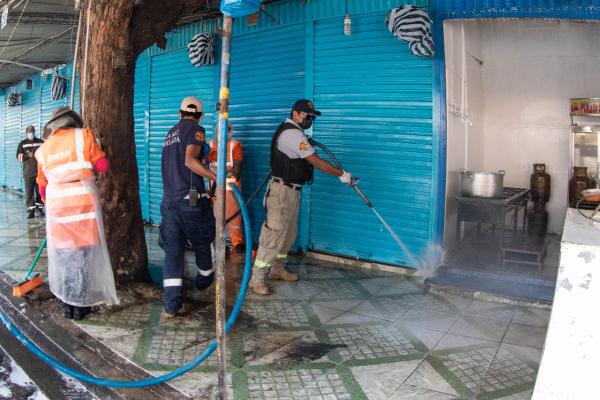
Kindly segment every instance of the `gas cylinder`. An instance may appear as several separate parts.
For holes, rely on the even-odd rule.
[[[545,204],[549,199],[550,195],[551,183],[551,179],[549,174],[545,170],[545,164],[541,163],[534,163],[533,166],[533,173],[530,178],[530,184],[531,198],[533,202],[537,204],[541,202]]]

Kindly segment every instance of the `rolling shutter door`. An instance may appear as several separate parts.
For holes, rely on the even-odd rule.
[[[6,102],[6,98],[3,94],[0,98],[0,186],[6,185],[6,165],[5,142],[5,120]]]
[[[202,100],[205,114],[203,119],[200,123],[206,130],[208,137],[212,136],[214,124],[216,100],[214,78],[216,65],[206,66],[199,68],[193,66],[189,61],[186,49],[156,55],[151,57],[150,80],[150,108],[148,144],[148,174],[149,218],[154,223],[160,223],[160,205],[163,195],[161,168],[162,145],[166,132],[179,121],[178,112],[181,100],[187,96],[195,96]]]
[[[315,138],[328,146],[348,171],[361,178],[360,187],[413,253],[422,254],[428,242],[431,218],[432,160],[432,61],[411,55],[406,44],[395,39],[387,30],[384,24],[385,13],[379,12],[354,17],[352,37],[342,35],[339,19],[319,21],[315,25],[314,48],[314,105],[324,113],[315,123]],[[391,264],[410,265],[406,258],[386,230],[351,188],[340,184],[337,178],[318,173],[311,191],[310,236],[310,249]]]
[[[6,186],[15,189],[22,189],[23,185],[22,180],[22,167],[16,158],[16,153],[19,142],[25,137],[21,132],[21,105],[11,107],[5,106],[6,111],[5,136],[5,147],[4,152],[5,156],[6,178]]]
[[[231,51],[231,100],[230,117],[235,129],[235,137],[242,142],[244,151],[243,188],[245,197],[249,197],[255,190],[270,170],[269,160],[271,139],[278,125],[287,118],[294,101],[304,96],[304,24],[299,24],[273,30],[234,36]],[[251,220],[257,239],[264,217],[263,201],[264,189],[249,206]]]
[[[41,137],[40,130],[40,119],[41,97],[41,91],[39,87],[27,91],[23,95],[23,99],[21,123],[21,133],[25,139],[25,130],[27,126],[31,125],[35,127],[35,134],[37,138]]]

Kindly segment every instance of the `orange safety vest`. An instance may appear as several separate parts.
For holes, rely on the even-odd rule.
[[[46,205],[48,224],[48,236],[53,245],[58,248],[67,248],[93,246],[99,244],[99,227],[97,219],[102,216],[96,206],[99,202],[97,189],[93,179],[95,175],[93,164],[105,155],[96,142],[92,133],[86,129],[67,128],[58,130],[52,135],[47,140],[35,154],[38,164],[38,183],[43,185],[46,178],[48,183],[46,194]]]
[[[227,150],[226,167],[229,172],[233,166],[235,161],[243,161],[243,154],[241,144],[240,142],[234,139],[230,139],[227,143]],[[211,149],[209,154],[208,159],[211,163],[211,167],[217,167],[217,149],[212,140],[209,143]]]

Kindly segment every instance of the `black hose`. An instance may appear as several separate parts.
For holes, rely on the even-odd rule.
[[[271,171],[269,171],[269,172],[265,177],[259,186],[253,193],[244,203],[248,206],[258,194],[262,189],[268,180],[271,176]],[[225,224],[227,224],[240,215],[241,211],[241,209],[235,213],[231,216],[225,220]]]

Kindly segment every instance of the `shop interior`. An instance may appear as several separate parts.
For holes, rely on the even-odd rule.
[[[600,97],[600,75],[596,72],[600,59],[600,24],[588,21],[546,20],[520,20],[449,20],[444,23],[447,123],[447,166],[444,241],[445,261],[437,276],[441,283],[465,285],[507,295],[551,301],[559,262],[560,238],[569,201],[569,181],[573,172],[573,120],[570,114],[570,98]],[[595,169],[590,168],[590,187],[594,182]]]

